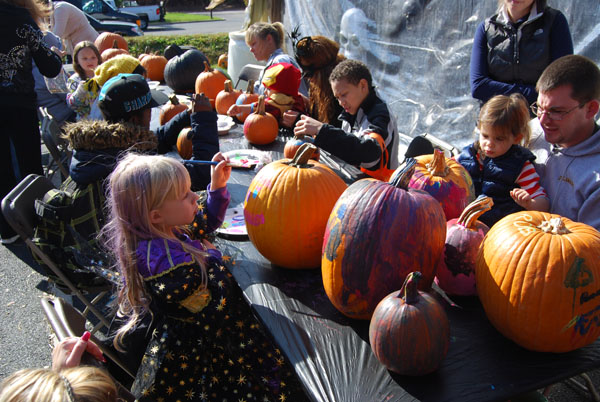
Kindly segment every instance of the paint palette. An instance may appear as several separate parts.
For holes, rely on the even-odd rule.
[[[260,151],[245,149],[240,150],[235,150],[223,153],[230,159],[231,166],[235,167],[244,168],[253,168],[257,165],[261,163],[261,157],[262,152]]]
[[[233,236],[248,236],[244,216],[243,206],[240,206],[232,208],[227,209],[226,212],[223,223],[220,228],[217,229],[217,233],[226,236],[224,237]]]

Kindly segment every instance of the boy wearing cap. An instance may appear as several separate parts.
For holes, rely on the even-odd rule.
[[[299,113],[305,113],[305,101],[299,93],[301,78],[301,74],[300,70],[290,63],[276,63],[269,67],[265,72],[262,79],[262,83],[265,88],[265,111],[271,114],[281,123],[281,119],[284,113],[289,110],[293,110]],[[253,113],[257,103],[244,105],[232,105],[227,113],[230,117],[242,113]]]
[[[216,113],[212,111],[208,98],[202,95],[195,95],[192,113],[183,112],[164,126],[158,128],[154,134],[150,129],[151,108],[166,103],[167,97],[158,91],[151,91],[143,76],[136,74],[121,74],[105,82],[99,94],[97,102],[105,120],[83,120],[65,126],[65,135],[73,150],[69,178],[62,183],[61,190],[70,195],[70,204],[66,209],[68,218],[61,222],[61,227],[69,225],[91,245],[95,245],[97,232],[104,226],[105,180],[114,168],[120,155],[125,152],[162,153],[172,150],[182,126],[192,126],[193,159],[210,160],[219,150]],[[67,247],[79,244],[66,229],[58,236],[38,226],[35,237],[38,245],[64,267],[71,268],[67,272],[77,268]],[[186,166],[191,176],[193,190],[205,189],[210,181],[210,166]]]

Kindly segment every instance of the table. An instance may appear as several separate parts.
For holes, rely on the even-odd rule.
[[[587,371],[600,367],[600,340],[584,348],[565,354],[538,353],[525,350],[501,335],[489,322],[477,298],[452,298],[457,307],[442,301],[450,322],[451,336],[449,351],[440,369],[435,373],[420,377],[406,377],[389,372],[380,364],[371,351],[368,336],[369,322],[349,319],[335,309],[324,292],[320,270],[289,270],[274,266],[261,255],[246,237],[240,240],[217,238],[216,244],[224,255],[233,257],[227,264],[256,313],[294,367],[310,398],[315,401],[347,402],[390,401],[504,401],[515,395],[543,387]],[[247,148],[268,151],[275,160],[280,159],[285,139],[281,137],[268,146],[254,147],[245,140],[238,124],[228,135],[220,137],[221,151]],[[249,184],[255,173],[251,171],[234,169],[228,187],[232,197],[231,206],[242,205]],[[360,177],[358,170],[333,158],[325,158],[331,160],[336,171],[348,182]]]

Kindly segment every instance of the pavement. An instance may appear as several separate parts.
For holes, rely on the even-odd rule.
[[[224,11],[213,11],[213,18],[220,18],[223,20],[212,20],[199,22],[195,22],[171,24],[163,22],[155,22],[151,23],[146,31],[144,31],[144,35],[180,35],[207,34],[227,32],[238,31],[242,28],[244,21],[244,10],[228,10]],[[211,15],[209,12],[196,12],[195,14]]]

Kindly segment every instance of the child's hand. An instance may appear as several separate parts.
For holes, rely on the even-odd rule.
[[[516,203],[520,206],[525,209],[529,209],[529,207],[532,201],[531,195],[525,190],[521,188],[516,188],[510,191],[510,195]]]
[[[192,97],[192,111],[193,113],[205,111],[212,111],[212,107],[209,100],[204,94],[205,93],[201,93],[199,94],[193,94]]]
[[[91,334],[87,331],[80,337],[72,337],[66,338],[55,347],[52,354],[52,370],[59,371],[63,369],[75,367],[80,364],[82,356],[86,351],[99,361],[106,362],[106,361],[99,347],[89,340]]]
[[[299,114],[297,111],[291,110],[287,110],[283,115],[281,120],[281,124],[285,127],[292,128]]]
[[[323,125],[324,124],[306,115],[302,115],[300,120],[296,124],[294,129],[294,133],[296,136],[301,135],[308,135],[313,136],[317,135]]]
[[[240,107],[239,105],[235,104],[228,109],[227,114],[227,115],[231,116],[235,116],[241,112]]]
[[[229,178],[231,174],[231,166],[228,167],[229,159],[220,152],[219,152],[213,156],[212,161],[221,162],[215,166],[211,166],[211,190],[216,190],[225,187]]]
[[[65,57],[67,54],[67,52],[56,47],[57,46],[53,46],[52,45],[51,50],[55,53],[61,58]]]

